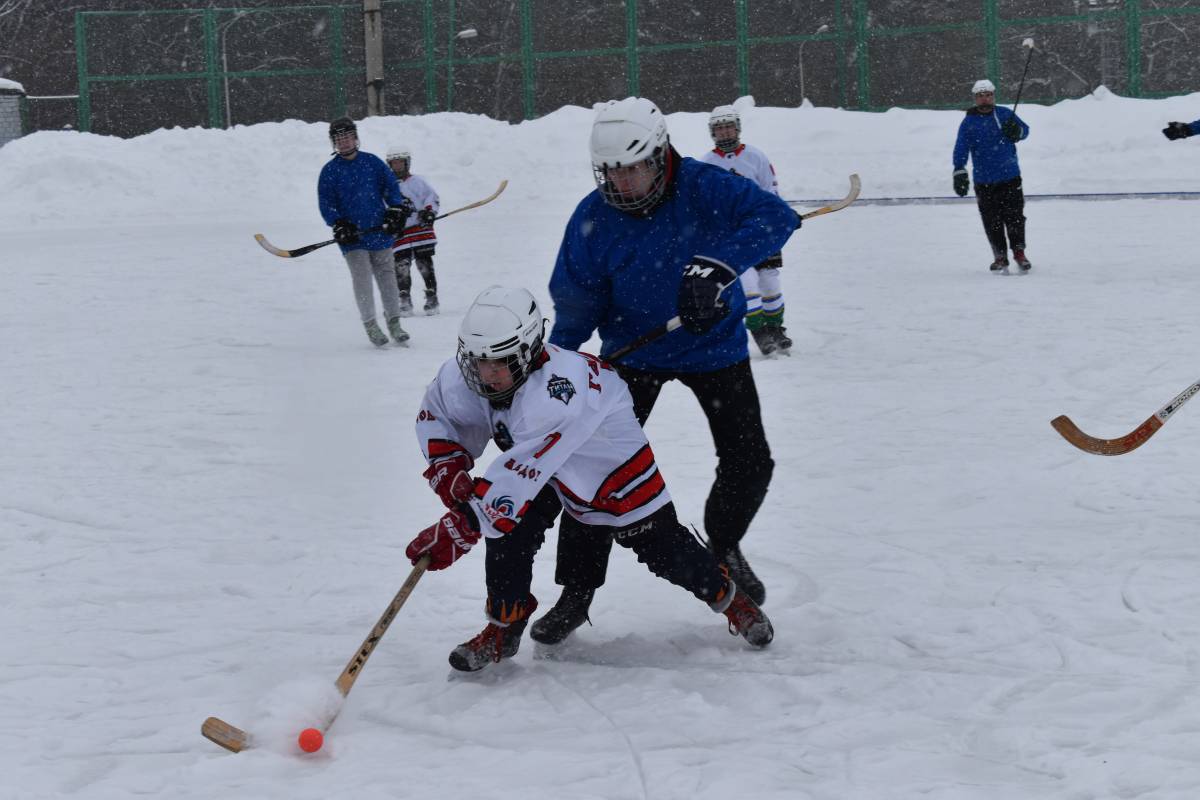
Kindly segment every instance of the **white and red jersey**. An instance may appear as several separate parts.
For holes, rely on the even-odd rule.
[[[706,163],[718,166],[754,181],[762,189],[779,196],[778,185],[774,169],[765,153],[752,145],[740,143],[734,151],[728,153],[716,148],[705,153],[700,160]]]
[[[420,176],[410,174],[406,179],[399,181],[401,193],[412,202],[415,210],[406,221],[404,230],[394,241],[393,252],[405,251],[418,247],[435,245],[437,241],[433,226],[420,224],[416,213],[423,209],[429,209],[437,213],[441,207],[438,195],[431,185]]]
[[[543,362],[517,391],[508,407],[496,408],[466,385],[455,359],[447,359],[427,389],[416,424],[417,439],[429,463],[461,451],[477,460],[491,439],[503,450],[476,480],[472,504],[485,536],[497,537],[512,530],[533,499],[548,482],[554,487],[566,511],[586,525],[623,526],[639,522],[671,501],[647,439],[635,416],[628,387],[612,368],[595,357],[546,345]]]

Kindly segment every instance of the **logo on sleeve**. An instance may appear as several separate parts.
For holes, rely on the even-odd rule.
[[[552,374],[547,384],[548,393],[551,398],[561,400],[566,406],[576,393],[574,386],[568,379]]]
[[[510,519],[515,519],[515,504],[512,497],[505,495],[494,498],[485,510],[490,521],[494,524],[496,520],[505,518]]]

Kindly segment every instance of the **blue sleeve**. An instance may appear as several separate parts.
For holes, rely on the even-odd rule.
[[[953,153],[952,161],[954,170],[964,169],[967,163],[969,154],[969,150],[967,118],[964,118],[959,127]]]
[[[342,216],[336,201],[333,172],[327,168],[323,168],[320,174],[318,184],[318,198],[319,210],[326,224],[331,226]]]
[[[564,349],[575,350],[589,339],[607,313],[611,300],[611,287],[605,277],[597,273],[592,265],[593,260],[587,257],[587,244],[585,230],[594,230],[594,222],[584,220],[587,215],[582,204],[568,222],[549,284],[549,292],[554,305],[555,319],[549,342]]]
[[[719,260],[735,269],[739,274],[781,251],[798,225],[798,215],[778,196],[761,188],[753,182],[718,167],[704,166],[697,172],[694,188],[697,193],[695,208],[701,208],[727,222],[728,232],[715,247],[690,255],[701,255]]]
[[[1009,116],[1017,122],[1021,129],[1021,136],[1020,140],[1025,140],[1028,136],[1030,131],[1029,126],[1014,113]]]
[[[399,182],[393,171],[381,160],[377,159],[380,165],[380,194],[385,199],[387,206],[399,206],[403,204],[404,198],[400,188]]]
[[[1200,120],[1197,120],[1189,123],[1189,127],[1193,135],[1200,134]]]

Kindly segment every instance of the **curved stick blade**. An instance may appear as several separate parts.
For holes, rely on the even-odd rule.
[[[1157,414],[1149,418],[1127,435],[1113,439],[1102,439],[1088,435],[1078,428],[1068,416],[1062,414],[1051,421],[1052,427],[1068,442],[1082,451],[1097,455],[1114,456],[1129,453],[1144,444],[1163,424]]]

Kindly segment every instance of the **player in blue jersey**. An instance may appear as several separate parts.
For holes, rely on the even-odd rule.
[[[976,82],[973,87],[974,103],[960,124],[952,157],[954,190],[960,196],[966,196],[969,186],[966,164],[969,156],[972,162],[978,208],[994,257],[989,269],[996,272],[1006,271],[1008,266],[1007,250],[1011,246],[1015,262],[1023,273],[1032,267],[1026,256],[1024,198],[1016,144],[1029,136],[1029,127],[1010,109],[995,105],[995,88],[991,81],[984,79]]]
[[[766,592],[741,551],[740,543],[766,494],[774,466],[766,438],[743,323],[747,303],[738,276],[781,250],[800,223],[799,216],[778,197],[739,176],[680,155],[670,144],[666,123],[659,109],[650,100],[632,97],[602,105],[595,119],[589,144],[597,188],[582,200],[569,220],[548,288],[556,309],[550,343],[574,351],[599,331],[602,358],[679,315],[683,328],[642,347],[615,366],[630,388],[638,421],[645,423],[665,382],[678,379],[694,393],[707,419],[718,457],[716,476],[706,503],[704,521],[710,550],[726,565],[738,586],[760,605]],[[530,636],[543,643],[558,643],[585,621],[595,589],[603,584],[612,537],[578,535],[560,528],[556,580],[565,588],[553,610],[533,624]]]
[[[360,151],[356,125],[349,117],[333,120],[328,134],[335,153],[321,171],[318,182],[318,200],[320,212],[332,231],[350,270],[355,298],[364,327],[372,344],[381,347],[389,343],[388,336],[380,328],[376,318],[373,282],[377,284],[389,331],[397,344],[404,344],[409,337],[402,327],[400,298],[393,265],[392,247],[394,236],[400,233],[413,206],[403,195],[396,177],[383,160],[372,154]]]

